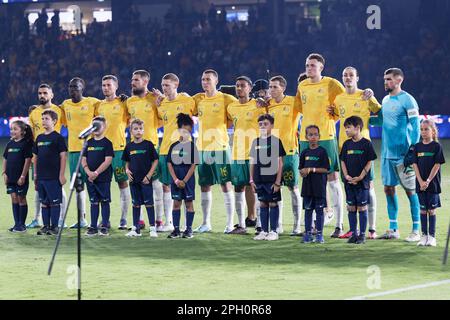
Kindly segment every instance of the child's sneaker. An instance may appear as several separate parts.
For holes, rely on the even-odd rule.
[[[351,237],[348,239],[347,243],[351,243],[356,244],[358,240],[358,237],[354,234],[352,233]]]
[[[365,242],[365,235],[363,234],[361,234],[357,237],[356,244],[364,244]]]
[[[25,233],[27,231],[25,227],[21,226],[20,227],[12,228],[12,232],[15,233]]]
[[[100,229],[98,233],[99,236],[109,236],[109,233],[108,228],[103,227],[101,228]]]
[[[94,227],[89,227],[85,234],[86,236],[91,237],[98,235],[98,229],[92,228]]]
[[[436,238],[430,235],[429,234],[428,239],[426,245],[427,246],[437,247],[435,246],[437,245]]]
[[[158,237],[157,231],[155,226],[150,226],[149,229],[149,234],[151,238],[155,238]]]
[[[193,233],[191,228],[187,228],[183,233],[182,237],[185,238],[193,238]]]
[[[274,231],[270,231],[268,235],[265,238],[265,240],[271,241],[278,240],[279,238],[278,233]]]
[[[144,220],[140,220],[139,222],[139,226],[140,230],[146,229],[145,228],[145,221]]]
[[[57,235],[59,232],[59,227],[53,227],[49,229],[48,230],[46,234],[49,235]]]
[[[262,231],[252,239],[257,240],[265,240],[267,235],[269,234],[263,231]]]
[[[317,233],[315,239],[313,241],[314,243],[318,243],[323,244],[325,242],[323,236],[323,234],[321,233]]]
[[[131,231],[126,234],[126,237],[141,237],[142,235],[139,230],[135,229],[137,228],[133,226]]]
[[[426,246],[428,239],[428,235],[423,234],[420,240],[417,244],[417,246]]]
[[[172,238],[172,239],[176,238],[180,238],[181,236],[181,234],[178,228],[176,228],[171,232],[172,233],[168,235],[168,238]]]
[[[369,230],[368,239],[371,239],[372,240],[377,238],[377,235],[375,230]]]
[[[40,230],[37,231],[37,235],[46,235],[49,229],[47,226],[43,226]]]
[[[312,234],[308,232],[309,233],[305,233],[302,240],[302,243],[311,243],[313,242],[313,238]]]
[[[303,236],[303,234],[300,229],[297,229],[293,230],[290,234],[290,236]]]

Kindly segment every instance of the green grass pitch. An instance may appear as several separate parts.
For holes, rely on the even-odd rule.
[[[289,192],[283,189],[284,205],[284,233],[277,242],[259,242],[252,240],[253,228],[248,236],[224,235],[225,213],[222,196],[218,186],[213,187],[212,233],[197,235],[192,239],[166,239],[167,234],[162,234],[156,239],[150,239],[147,232],[143,238],[132,239],[126,238],[123,232],[116,229],[120,215],[118,187],[113,182],[112,193],[113,197],[111,222],[114,228],[109,238],[82,238],[82,279],[83,299],[327,299],[344,299],[450,279],[450,266],[442,267],[441,262],[449,219],[450,165],[443,166],[442,208],[438,210],[437,227],[438,247],[419,248],[402,240],[393,241],[369,240],[364,246],[348,245],[345,240],[331,239],[327,236],[332,232],[334,223],[325,227],[326,243],[322,245],[313,244],[302,245],[299,238],[287,235],[293,226]],[[73,267],[76,263],[76,231],[65,231],[52,276],[46,274],[49,260],[55,243],[54,239],[36,236],[34,229],[25,234],[12,234],[6,231],[12,222],[10,199],[3,185],[0,195],[0,299],[76,299],[77,291],[73,289],[74,278]],[[450,283],[427,288],[413,290],[377,297],[385,299],[450,299]],[[386,230],[388,222],[378,160],[375,181],[378,203],[377,230],[379,234]],[[410,232],[411,222],[406,196],[402,190],[398,190],[400,203],[400,230],[403,239]],[[32,187],[28,194],[29,210],[29,221],[33,214],[34,191]],[[68,224],[75,222],[75,206],[73,201],[67,220]],[[201,209],[198,200],[194,205],[197,213],[194,226],[201,222]],[[450,162],[450,141],[442,141],[447,159]],[[6,142],[2,140],[0,148],[2,152]],[[379,140],[375,148],[379,151]],[[347,217],[343,220],[348,227]]]

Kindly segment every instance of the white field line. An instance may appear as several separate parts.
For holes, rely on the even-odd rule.
[[[420,289],[431,287],[438,286],[446,284],[450,284],[450,279],[445,280],[432,282],[431,282],[419,285],[416,285],[408,287],[390,290],[387,291],[374,293],[362,296],[358,296],[347,299],[345,300],[362,300],[370,298],[378,297],[383,296],[399,293],[415,290]]]

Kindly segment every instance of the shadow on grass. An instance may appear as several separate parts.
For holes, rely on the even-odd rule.
[[[369,240],[365,245],[346,244],[346,240],[327,239],[325,244],[300,244],[300,237],[291,237],[283,234],[278,241],[252,241],[252,235],[240,236],[224,235],[220,233],[213,233],[197,235],[191,239],[167,239],[167,234],[163,233],[156,239],[148,237],[148,233],[144,233],[142,238],[127,238],[120,231],[112,231],[111,236],[106,238],[87,238],[83,236],[82,245],[82,253],[85,258],[98,258],[113,263],[122,259],[138,259],[152,261],[160,260],[194,262],[213,264],[246,265],[260,266],[285,265],[319,266],[323,267],[348,269],[349,268],[366,268],[370,265],[378,265],[399,270],[403,269],[420,268],[420,270],[435,270],[439,266],[442,253],[442,248],[418,248],[413,244],[409,244],[401,240],[397,241]],[[55,243],[54,239],[46,237],[40,237],[30,234],[20,235],[0,236],[0,251],[8,250],[7,246],[11,246],[18,250],[29,251],[33,254],[50,257]],[[64,231],[59,254],[65,256],[75,256],[76,250],[76,231]]]

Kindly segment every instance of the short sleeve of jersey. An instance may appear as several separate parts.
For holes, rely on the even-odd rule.
[[[107,140],[107,145],[105,151],[105,156],[107,156],[114,157],[114,153],[113,146],[112,142],[109,140]]]
[[[32,153],[37,155],[38,153],[37,143],[37,139],[36,137],[34,144],[33,142]]]
[[[257,139],[254,139],[251,146],[250,151],[250,155],[251,163],[254,164],[256,163],[257,158],[256,145]]]
[[[347,141],[343,144],[340,155],[340,160],[344,162],[346,161],[347,157],[346,158],[347,152]]]
[[[7,159],[8,149],[9,143],[8,143],[5,148],[3,154],[3,158],[6,159]]]
[[[130,161],[129,154],[129,145],[126,145],[124,150],[122,154],[122,158],[121,159],[126,162],[129,162]]]
[[[237,99],[233,96],[228,94],[224,94],[224,103],[225,107],[226,107],[231,104],[231,103],[236,102],[239,100]]]
[[[434,158],[434,162],[440,164],[446,163],[445,162],[445,158],[444,158],[442,146],[438,143],[436,145],[436,150]]]
[[[33,155],[32,149],[33,147],[33,143],[27,143],[24,148],[24,157],[27,158],[31,158]]]
[[[322,151],[321,155],[320,164],[321,168],[326,168],[324,169],[330,170],[330,163],[326,149],[323,148]]]
[[[286,152],[283,145],[282,141],[279,139],[278,138],[279,142],[279,156],[282,157],[286,156]]]
[[[63,152],[67,152],[68,149],[67,148],[64,138],[60,135],[58,135],[58,151],[59,153]]]
[[[372,143],[368,140],[367,141],[367,161],[372,161],[378,158],[377,157],[377,156]]]
[[[307,150],[303,150],[300,155],[299,160],[299,170],[303,169],[305,166],[305,151]]]
[[[150,142],[149,147],[149,151],[150,157],[152,162],[156,160],[158,160],[158,155],[154,146],[153,143]]]

